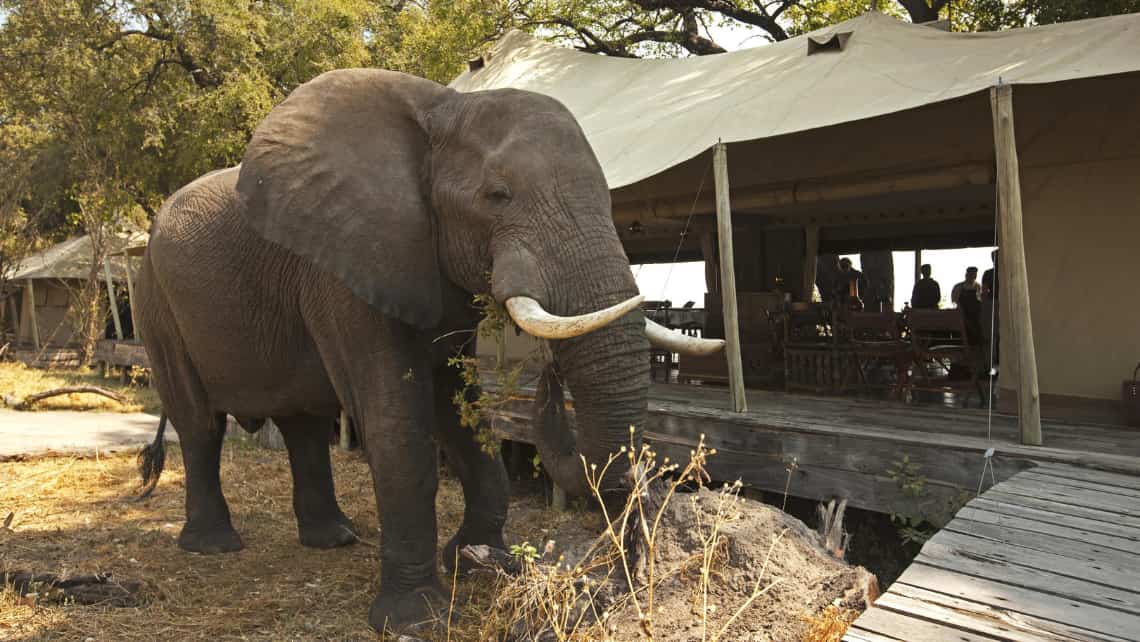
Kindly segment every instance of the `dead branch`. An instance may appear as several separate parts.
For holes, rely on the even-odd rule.
[[[18,410],[28,410],[36,403],[44,399],[61,395],[83,393],[100,395],[124,404],[128,401],[123,395],[108,389],[96,386],[70,386],[50,390],[30,395],[21,399],[6,395],[4,399],[6,404]]]

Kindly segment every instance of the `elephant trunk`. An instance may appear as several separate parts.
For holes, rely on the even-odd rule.
[[[649,378],[649,345],[646,337],[644,317],[640,311],[634,311],[601,329],[573,339],[551,342],[556,365],[547,368],[543,374],[536,401],[535,440],[543,465],[556,484],[572,495],[582,496],[591,494],[585,473],[587,466],[596,465],[599,474],[611,455],[618,455],[598,484],[605,500],[622,495],[628,488],[629,458],[619,454],[622,446],[639,448],[647,415],[647,401]],[[567,385],[573,395],[576,425],[572,427],[565,412],[562,383]]]

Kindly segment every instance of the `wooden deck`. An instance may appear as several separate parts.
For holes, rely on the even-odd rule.
[[[1140,478],[1057,464],[1044,464],[1017,474],[969,502],[948,525],[927,542],[914,562],[877,602],[852,625],[844,640],[850,642],[904,641],[909,642],[1000,640],[1140,640]]]
[[[751,488],[782,494],[787,486],[789,494],[810,499],[847,498],[852,506],[878,511],[933,516],[960,505],[964,492],[975,493],[982,481],[983,453],[994,446],[994,477],[999,483],[1038,463],[1064,464],[1140,476],[1140,432],[1124,428],[1045,422],[1043,447],[1020,446],[1015,417],[995,415],[989,431],[986,411],[749,390],[747,414],[731,413],[726,388],[655,383],[651,391],[646,436],[660,453],[685,462],[701,434],[719,453],[710,459],[710,471],[716,480],[730,481],[739,478]],[[531,389],[524,389],[523,395],[505,408],[495,425],[510,438],[530,443]],[[916,474],[925,484],[920,496],[905,492],[887,473],[904,458],[918,468]],[[991,483],[987,472],[985,488]]]

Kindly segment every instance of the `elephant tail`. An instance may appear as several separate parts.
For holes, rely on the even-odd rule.
[[[164,412],[160,418],[156,435],[154,441],[143,448],[136,459],[142,481],[142,489],[140,494],[134,500],[140,501],[150,496],[156,487],[165,464],[165,442],[164,435],[167,423],[167,416]]]

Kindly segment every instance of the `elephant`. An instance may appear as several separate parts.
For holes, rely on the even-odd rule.
[[[559,389],[538,404],[559,400],[564,382],[575,398],[576,434],[559,411],[536,426],[535,439],[547,473],[570,494],[588,492],[581,456],[595,462],[641,436],[646,418],[650,340],[682,352],[719,350],[720,343],[682,337],[646,320],[639,309],[640,295],[612,220],[609,191],[601,168],[573,115],[554,98],[513,89],[460,93],[428,80],[376,68],[328,71],[297,88],[258,124],[239,165],[204,175],[171,195],[156,214],[137,284],[138,317],[164,411],[177,433],[185,470],[185,522],[177,542],[182,549],[203,553],[227,553],[243,547],[222,492],[218,471],[226,416],[271,417],[284,436],[293,480],[293,502],[301,544],[322,549],[348,544],[356,539],[335,498],[328,445],[329,424],[343,407],[358,426],[372,475],[381,526],[380,585],[368,618],[376,630],[403,631],[429,619],[442,603],[436,548],[437,441],[462,486],[466,513],[441,558],[449,567],[459,546],[482,544],[502,548],[509,483],[500,457],[482,453],[470,430],[461,426],[451,399],[463,383],[447,357],[474,352],[461,333],[479,322],[472,296],[488,292],[508,310],[518,327],[549,342]],[[603,492],[619,495],[628,484],[621,460],[602,481]]]

